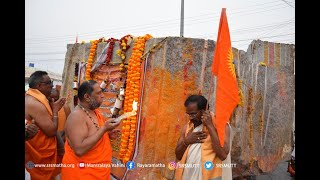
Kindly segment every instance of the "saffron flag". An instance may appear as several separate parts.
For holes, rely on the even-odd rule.
[[[225,128],[228,121],[234,109],[239,101],[238,87],[236,78],[235,67],[233,63],[233,55],[228,24],[227,19],[226,12],[226,8],[222,8],[219,27],[217,40],[215,49],[214,54],[212,66],[212,72],[217,78],[216,98],[215,107],[216,123],[216,127],[221,147],[224,147]]]

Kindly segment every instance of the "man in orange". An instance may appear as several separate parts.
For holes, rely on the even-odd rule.
[[[58,157],[57,162],[58,164],[62,163],[62,159],[65,151],[64,152],[64,147],[65,137],[64,130],[65,122],[67,118],[71,111],[70,108],[66,102],[65,105],[60,110],[58,113],[58,120],[57,139],[57,143]],[[54,102],[60,99],[60,91],[56,88],[52,88],[51,94],[49,98],[49,102],[53,101]],[[61,168],[62,167],[57,167],[58,177],[60,176]]]
[[[30,124],[26,124],[25,127],[25,141],[32,139],[37,133],[38,133],[39,129],[34,123]],[[29,180],[31,179],[30,174],[25,167],[25,180]]]
[[[65,137],[64,130],[65,123],[67,118],[71,112],[71,110],[67,103],[60,109],[60,111],[58,113],[58,133],[60,134],[64,141],[65,141]],[[52,88],[51,95],[50,94],[50,99],[54,99],[52,100],[57,101],[60,97],[60,91],[56,88]]]
[[[222,161],[226,159],[229,152],[230,144],[229,140],[230,134],[230,127],[228,124],[225,129],[225,140],[224,145],[225,146],[221,147],[215,126],[215,119],[213,114],[208,111],[205,111],[207,103],[207,100],[203,96],[199,95],[192,95],[187,98],[185,102],[186,112],[189,116],[189,120],[187,124],[182,128],[181,134],[176,147],[175,151],[176,157],[179,161],[177,167],[175,175],[177,180],[197,179],[202,180],[217,180],[222,179],[222,168],[213,168],[209,167],[210,170],[204,168],[208,165],[213,166],[218,163],[222,163]],[[199,165],[192,168],[183,168],[183,164],[192,165],[190,164]],[[209,162],[213,163],[211,165],[206,163]]]
[[[58,123],[58,112],[62,107],[65,103],[65,98],[62,98],[55,102],[49,103],[48,99],[51,93],[52,88],[53,84],[46,71],[37,71],[30,75],[29,84],[29,88],[25,96],[25,119],[27,120],[27,124],[31,124],[32,120],[39,128],[39,130],[33,138],[25,142],[25,161],[27,170],[30,171],[31,179],[36,180],[49,180],[54,178],[57,174],[55,167],[35,167],[34,164],[57,164],[57,142],[56,138]]]
[[[102,104],[104,97],[102,90],[97,82],[92,80],[82,82],[78,90],[78,97],[80,102],[71,113],[68,117],[65,126],[66,143],[65,144],[65,153],[62,162],[65,164],[74,164],[76,168],[67,168],[69,167],[62,168],[61,175],[61,180],[79,180],[77,179],[95,180],[99,179],[103,180],[110,179],[111,169],[112,150],[109,135],[113,137],[118,131],[113,129],[118,126],[120,122],[116,123],[112,119],[105,121],[103,117],[97,109]],[[86,166],[89,164],[93,166],[90,167]]]
[[[30,124],[26,124],[25,127],[25,141],[27,141],[31,139],[38,133],[39,129],[34,123]]]

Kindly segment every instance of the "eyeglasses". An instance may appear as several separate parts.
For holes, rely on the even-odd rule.
[[[53,85],[53,81],[51,80],[47,82],[39,82],[42,83],[49,85]]]
[[[196,112],[198,113],[185,113],[190,117],[196,117],[200,111]]]

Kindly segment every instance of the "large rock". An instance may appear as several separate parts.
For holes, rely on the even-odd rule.
[[[246,53],[233,48],[234,60],[239,78],[242,82],[242,89],[244,97],[244,104],[236,109],[231,120],[231,124],[235,133],[232,148],[232,161],[237,167],[232,169],[234,177],[271,172],[277,166],[279,162],[289,158],[292,144],[292,131],[294,120],[294,71],[295,49],[294,45],[258,41],[252,41]],[[167,166],[170,161],[176,161],[175,154],[175,147],[180,134],[181,127],[187,123],[183,104],[188,95],[200,93],[209,98],[210,82],[212,77],[211,68],[215,43],[211,40],[175,37],[168,37],[162,42],[163,38],[152,38],[146,44],[145,52],[161,41],[160,47],[146,57],[146,74],[143,86],[142,110],[140,117],[138,148],[134,159],[135,163],[144,163],[165,164],[166,168],[137,168],[126,172],[125,179],[158,179],[162,178],[173,179],[174,171],[168,169]],[[63,93],[71,89],[75,63],[87,58],[90,46],[86,44],[76,44],[68,46],[63,78],[64,82]],[[214,76],[210,98],[210,110],[214,111],[215,93],[215,86],[216,80]],[[100,42],[96,53],[100,54],[105,44]],[[111,62],[118,63],[116,56]],[[130,57],[131,51],[127,51],[127,58]]]
[[[294,45],[257,41],[253,41],[250,45],[246,53],[245,58],[241,59],[240,63],[238,66],[240,78],[243,82],[244,106],[236,109],[235,119],[233,124],[237,131],[237,133],[233,141],[232,154],[233,161],[240,165],[233,170],[233,175],[244,175],[264,173],[272,171],[277,166],[280,161],[290,159],[290,155],[292,148],[292,131],[294,120],[294,104],[295,88],[294,71],[295,49]],[[262,61],[267,66],[259,65]]]

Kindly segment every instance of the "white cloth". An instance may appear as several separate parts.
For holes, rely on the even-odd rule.
[[[294,144],[293,150],[291,156],[295,157],[295,146]]]
[[[26,169],[25,167],[25,180],[31,180],[30,174]]]
[[[60,172],[57,176],[56,175],[54,180],[60,180],[61,178],[61,174]]]
[[[293,142],[294,146],[293,144],[293,150],[291,156],[295,157],[295,130],[293,127]]]
[[[186,160],[186,165],[187,163],[190,167],[192,163],[193,164],[197,164],[200,165],[196,168],[194,167],[190,168],[184,168],[183,174],[182,176],[182,180],[186,180],[195,179],[201,180],[202,179],[201,162],[201,143],[193,143],[195,144],[191,144],[189,148]],[[202,131],[203,127],[203,124],[202,124],[194,128],[193,132],[197,132]]]
[[[229,127],[230,131],[230,136],[229,140],[230,144],[230,149],[226,159],[223,162],[222,160],[222,164],[231,164],[231,152],[232,142],[234,134],[232,131],[232,129],[229,123],[227,123]],[[222,180],[232,180],[232,167],[227,167],[223,166],[222,171]]]

